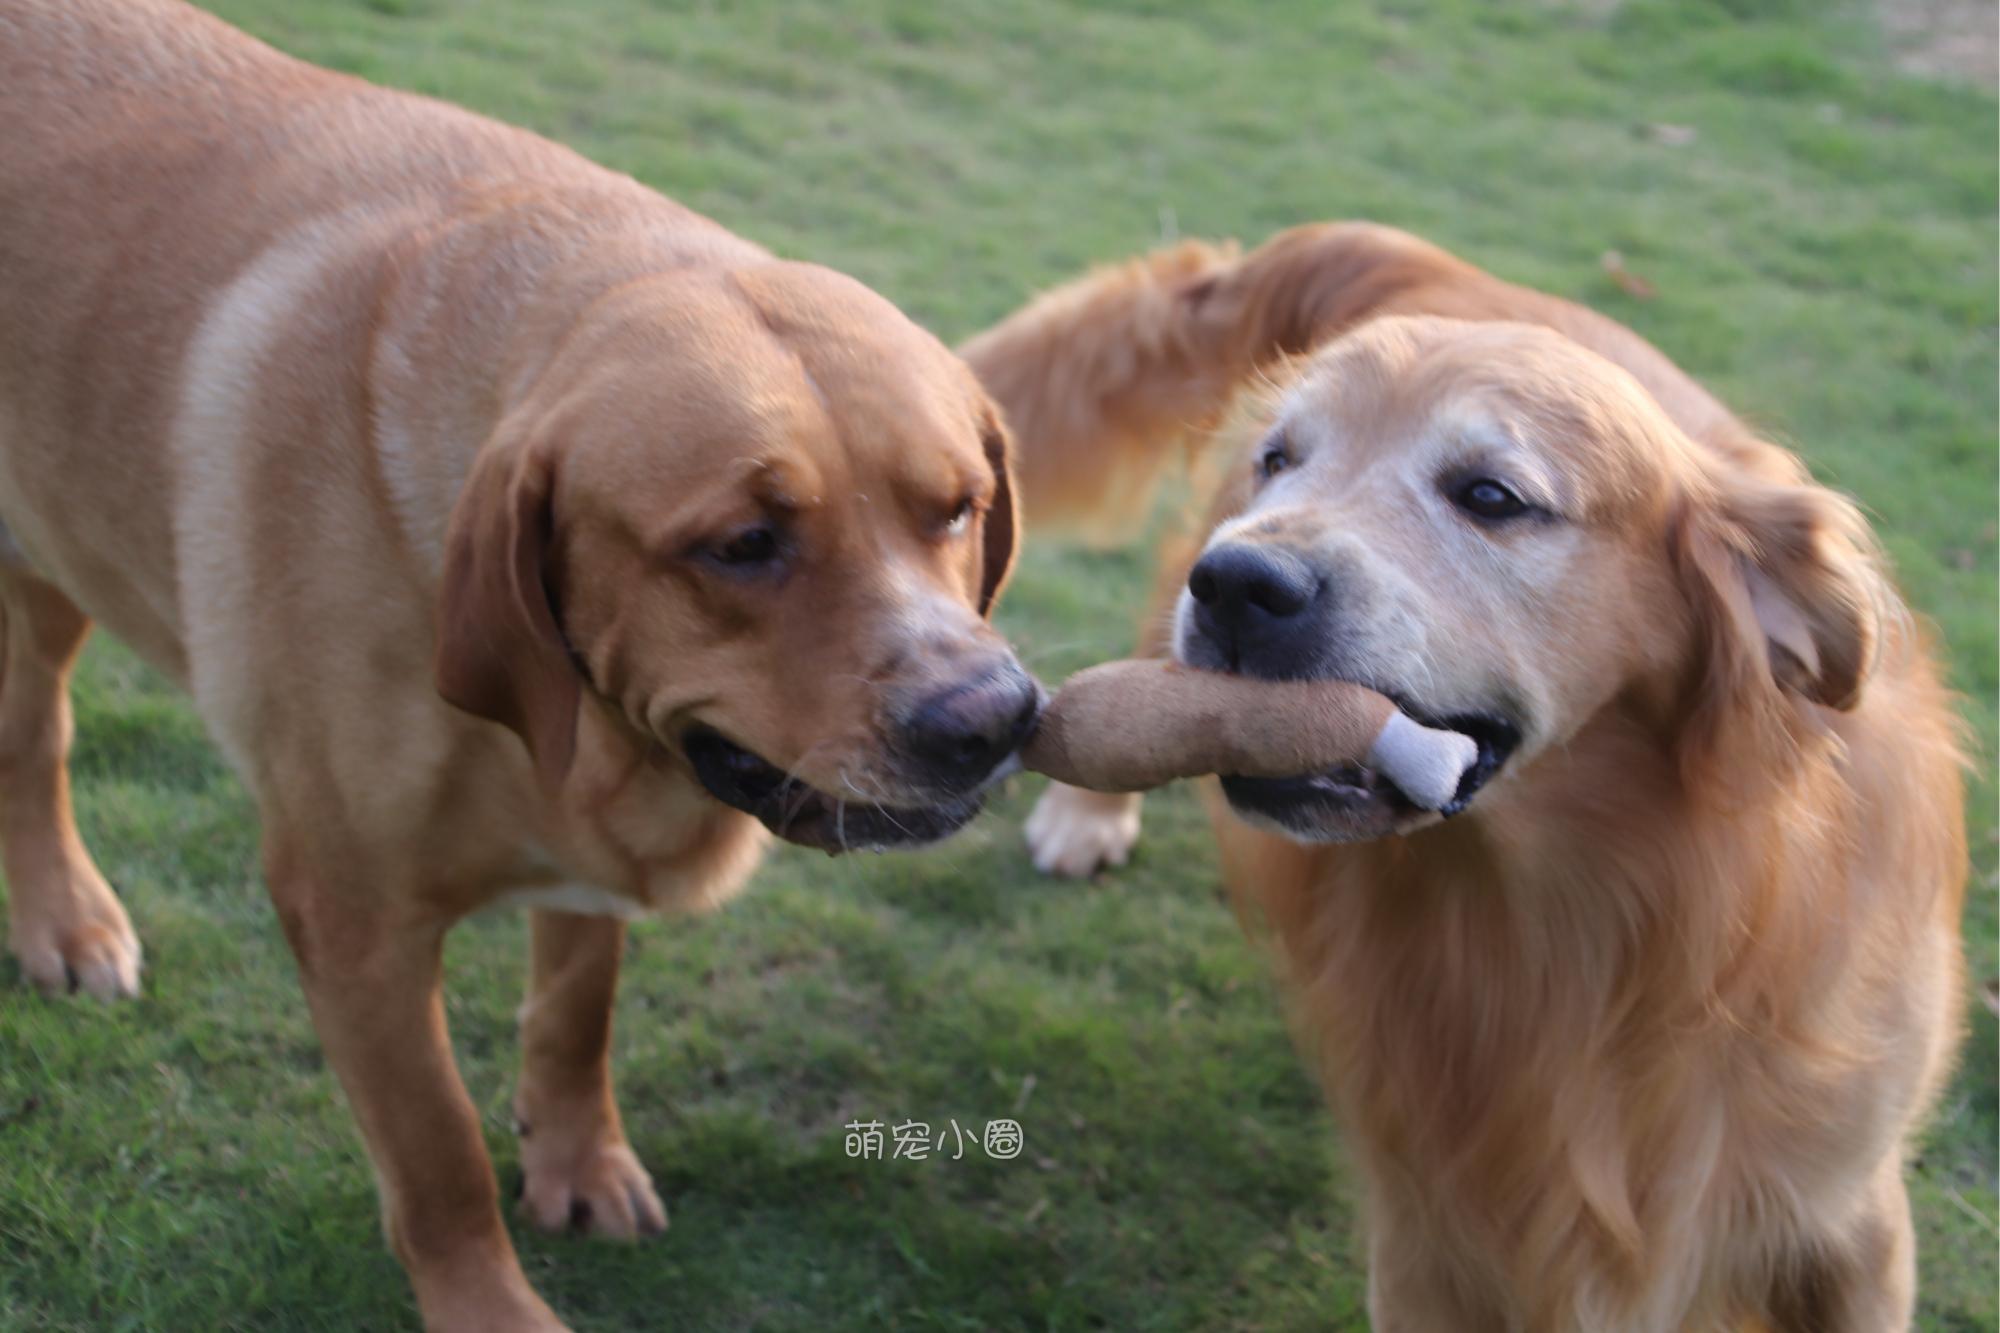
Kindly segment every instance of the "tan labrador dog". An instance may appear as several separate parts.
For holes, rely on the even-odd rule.
[[[774,257],[635,183],[526,132],[300,64],[174,0],[3,0],[0,10],[0,523],[4,523],[0,792],[12,951],[40,986],[111,996],[137,992],[141,946],[78,837],[67,801],[67,675],[90,624],[100,621],[187,689],[260,807],[268,877],[318,1028],[378,1167],[387,1228],[431,1327],[476,1330],[560,1327],[523,1277],[504,1228],[476,1116],[454,1069],[440,1002],[440,941],[460,916],[503,900],[537,908],[518,1106],[527,1209],[536,1222],[627,1237],[665,1225],[662,1206],[621,1131],[606,1058],[624,914],[710,906],[743,883],[765,830],[826,849],[928,841],[965,822],[1034,719],[1039,692],[984,621],[1014,554],[1007,444],[993,407],[964,365],[882,299],[834,272]]]
[[[1117,496],[1189,426],[1220,467],[1199,549],[1175,558],[1146,647],[1197,665],[1262,677],[1355,679],[1481,744],[1456,817],[1441,823],[1366,769],[1209,786],[1225,875],[1247,915],[1270,926],[1298,1009],[1301,1042],[1321,1076],[1367,1190],[1372,1321],[1383,1333],[1668,1333],[1763,1327],[1794,1333],[1880,1333],[1908,1326],[1914,1293],[1913,1232],[1902,1172],[1905,1149],[1951,1063],[1963,994],[1959,918],[1966,867],[1957,723],[1929,642],[1895,593],[1862,517],[1628,330],[1570,303],[1505,283],[1403,232],[1355,224],[1295,229],[1246,257],[1195,244],[1093,275],[1043,298],[963,349],[1017,427],[1029,524]],[[1027,830],[1039,864],[1074,873],[1122,856],[1137,832],[1137,801],[1051,787]],[[1206,434],[1241,384],[1262,383],[1232,423]],[[1401,836],[1351,842],[1393,816]]]

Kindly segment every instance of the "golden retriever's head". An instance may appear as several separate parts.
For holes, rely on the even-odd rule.
[[[1176,608],[1175,651],[1189,664],[1272,678],[1347,678],[1387,693],[1418,719],[1470,733],[1482,752],[1453,809],[1571,738],[1614,702],[1646,718],[1678,765],[1735,737],[1779,745],[1807,703],[1845,709],[1857,700],[1874,651],[1879,582],[1851,507],[1810,482],[1751,476],[1684,436],[1625,371],[1539,326],[1386,318],[1324,348],[1300,369],[1237,476],[1239,506],[1212,534]],[[1299,838],[1341,841],[1428,822],[1375,774],[1353,770],[1279,781],[1224,780],[1236,809]]]
[[[744,270],[663,275],[615,289],[588,310],[479,455],[450,523],[436,676],[448,701],[519,731],[547,785],[559,784],[573,757],[578,725],[618,728],[664,763],[686,763],[707,791],[793,840],[830,849],[932,839],[961,825],[1032,727],[1041,693],[985,619],[1014,559],[1015,529],[1007,443],[997,414],[969,373],[946,349],[861,285],[813,266],[776,262]]]

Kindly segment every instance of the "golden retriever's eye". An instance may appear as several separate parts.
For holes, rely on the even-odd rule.
[[[779,538],[773,529],[763,524],[744,530],[714,549],[714,558],[726,566],[749,567],[768,563],[778,556],[780,548]]]
[[[975,501],[969,497],[960,501],[951,513],[943,526],[943,533],[948,536],[955,536],[965,531],[976,511]]]
[[[1478,518],[1490,521],[1497,521],[1515,518],[1527,513],[1531,507],[1521,497],[1505,484],[1491,478],[1475,477],[1458,483],[1453,489],[1451,499],[1462,509]]]
[[[1259,457],[1257,465],[1258,477],[1267,480],[1288,468],[1292,461],[1285,441],[1277,440],[1266,445]]]

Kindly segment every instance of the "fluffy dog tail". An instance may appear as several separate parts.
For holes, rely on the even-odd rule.
[[[1143,512],[1167,464],[1193,458],[1241,391],[1286,358],[1308,349],[1424,287],[1477,270],[1407,233],[1370,223],[1330,223],[1288,229],[1246,256],[1233,245],[1189,241],[1089,273],[1043,295],[959,349],[1005,412],[1018,444],[1017,467],[1022,506],[1029,523],[1043,526],[1086,519],[1117,524]]]

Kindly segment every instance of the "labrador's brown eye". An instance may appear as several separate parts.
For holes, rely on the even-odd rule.
[[[715,549],[715,558],[724,564],[739,567],[765,564],[776,558],[779,552],[779,540],[774,530],[767,526],[760,525],[742,531]]]
[[[959,502],[945,522],[943,529],[945,534],[954,536],[964,531],[969,524],[976,511],[975,502],[969,497]]]

